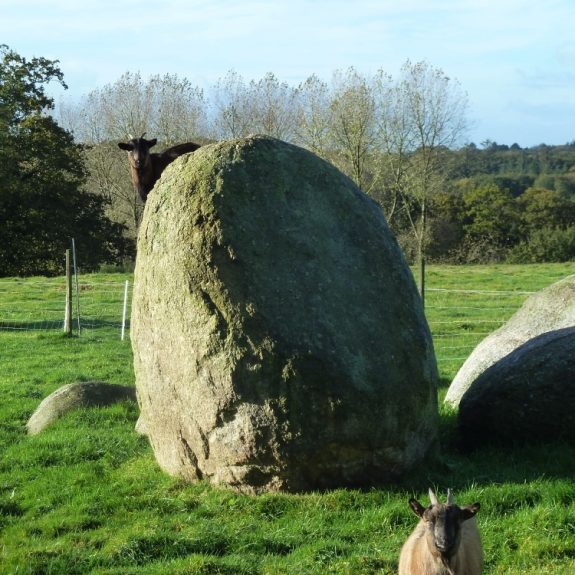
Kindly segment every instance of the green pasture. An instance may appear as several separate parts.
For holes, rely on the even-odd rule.
[[[413,475],[402,484],[363,491],[347,489],[301,495],[246,496],[203,484],[187,485],[164,474],[156,465],[148,442],[134,432],[138,408],[129,402],[102,409],[81,410],[71,413],[35,437],[25,436],[25,422],[43,397],[68,382],[96,379],[128,385],[134,381],[129,340],[120,341],[123,289],[127,275],[101,274],[79,278],[85,323],[80,336],[64,337],[60,328],[63,315],[62,278],[0,279],[0,574],[102,574],[359,575],[396,573],[399,548],[416,522],[406,503],[413,494],[425,502],[428,485],[443,491],[452,486],[460,503],[481,501],[478,517],[485,553],[485,574],[575,574],[575,448],[561,443],[510,450],[488,448],[469,454],[458,452],[453,413],[441,408],[442,461]],[[426,310],[434,338],[442,380],[440,398],[465,357],[482,337],[512,315],[529,294],[575,272],[573,264],[428,268]]]

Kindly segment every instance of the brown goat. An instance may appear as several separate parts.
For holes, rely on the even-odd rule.
[[[474,516],[480,508],[479,502],[462,508],[453,503],[452,492],[448,490],[447,504],[440,504],[435,494],[430,488],[429,493],[431,505],[425,508],[415,498],[409,501],[410,506],[420,521],[403,546],[401,551],[399,565],[399,575],[482,575],[483,556],[479,533]]]
[[[144,138],[145,133],[139,138],[134,138],[125,143],[118,143],[120,149],[128,151],[128,157],[132,181],[140,196],[143,202],[146,202],[148,194],[151,190],[165,168],[169,164],[181,155],[192,152],[198,149],[201,145],[191,142],[177,145],[169,148],[159,153],[150,153],[150,148],[157,144],[157,139],[148,140]]]

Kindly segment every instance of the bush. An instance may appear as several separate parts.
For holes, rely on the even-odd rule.
[[[531,263],[554,262],[566,262],[575,260],[575,226],[570,226],[565,228],[553,227],[555,228],[544,228],[533,232],[527,240],[520,243],[511,249],[508,256],[508,263]]]
[[[135,265],[135,259],[125,259],[120,263],[112,264],[114,263],[102,264],[99,268],[99,273],[107,274],[111,274],[115,273],[124,274],[128,273],[130,274],[134,273]]]

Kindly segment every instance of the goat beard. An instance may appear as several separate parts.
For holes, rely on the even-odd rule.
[[[449,575],[457,575],[454,571],[450,564],[450,562],[451,556],[447,556],[443,554],[440,554],[441,561],[444,566],[446,569]]]

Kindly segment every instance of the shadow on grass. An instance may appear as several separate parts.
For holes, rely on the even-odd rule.
[[[403,486],[411,489],[424,490],[433,485],[461,490],[473,485],[478,486],[507,483],[523,483],[545,479],[572,479],[575,475],[575,445],[565,441],[530,443],[487,445],[473,449],[467,449],[462,442],[458,427],[457,411],[443,404],[444,393],[440,392],[439,415],[439,449],[436,457],[415,470],[402,482]]]

